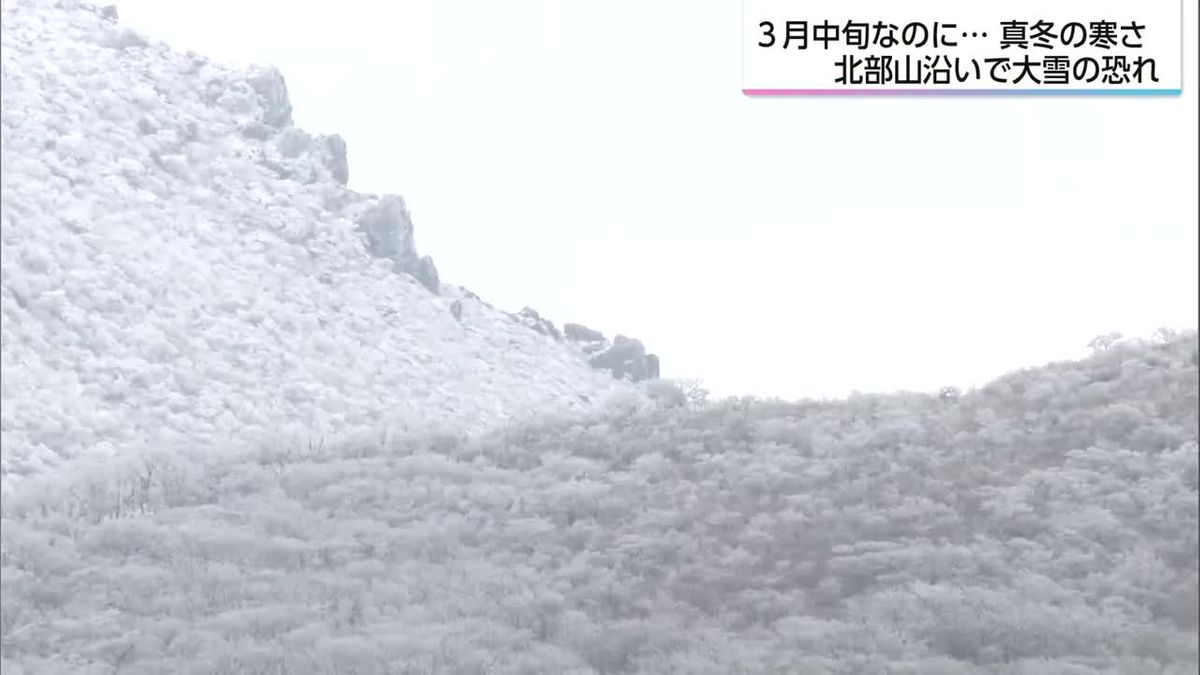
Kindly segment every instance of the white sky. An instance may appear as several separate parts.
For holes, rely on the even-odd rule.
[[[224,61],[274,63],[286,76],[298,124],[312,132],[339,132],[348,142],[352,189],[403,194],[413,211],[418,249],[433,256],[443,277],[510,311],[528,304],[559,324],[570,321],[638,337],[662,357],[664,376],[700,376],[716,393],[795,397],[981,384],[1008,370],[1081,355],[1092,336],[1115,330],[1144,337],[1160,326],[1197,326],[1197,4],[1186,1],[1183,97],[748,99],[741,94],[741,5],[740,1],[350,0],[323,4],[269,0],[117,0],[122,21],[175,45]]]

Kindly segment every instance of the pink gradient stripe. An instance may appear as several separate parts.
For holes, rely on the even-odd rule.
[[[914,94],[933,91],[927,89],[923,90],[915,89],[904,90],[900,89],[743,89],[743,93],[748,96],[793,96],[816,95],[882,95],[902,93]]]
[[[881,89],[743,89],[743,94],[749,96],[878,96],[901,95],[937,95],[1005,93],[1021,93],[1016,90],[1008,90],[928,89]]]
[[[745,96],[942,96],[1001,95],[1145,95],[1181,95],[1181,89],[1030,89],[1024,88],[994,89],[926,89],[888,88],[868,89],[864,88],[828,89],[744,89],[741,90]]]

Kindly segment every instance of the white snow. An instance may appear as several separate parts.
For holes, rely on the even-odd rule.
[[[1018,372],[952,399],[923,394],[861,395],[833,403],[726,399],[700,408],[583,416],[507,429],[464,441],[451,436],[410,434],[389,441],[269,449],[235,458],[158,450],[79,465],[24,481],[0,504],[1,668],[6,675],[142,673],[481,673],[542,675],[775,673],[929,675],[1178,675],[1197,673],[1200,594],[1196,333],[1190,332],[1156,343],[1110,345],[1087,359]]]
[[[835,402],[734,399],[700,406],[703,389],[621,385],[573,351],[451,285],[439,297],[369,252],[354,219],[374,198],[347,193],[326,166],[328,147],[294,128],[254,127],[258,118],[287,119],[278,88],[259,95],[243,73],[150,43],[68,0],[0,0],[3,158],[0,216],[0,421],[4,499],[0,503],[0,670],[9,673],[419,672],[574,673],[803,673],[1174,674],[1197,672],[1200,391],[1197,333],[1163,333],[1148,343],[1104,335],[1091,358],[1012,373],[976,391],[858,396]],[[533,422],[464,437],[511,420]]]
[[[452,425],[467,432],[545,412],[587,409],[630,387],[588,367],[579,355],[516,323],[503,313],[452,289],[439,298],[369,254],[348,206],[363,200],[332,180],[305,133],[289,127],[260,142],[239,131],[261,117],[263,103],[241,71],[148,41],[72,1],[4,0],[2,56],[2,297],[2,461],[5,480],[55,464],[61,458],[155,444],[222,445],[290,434],[308,438],[418,425]],[[461,323],[448,310],[457,297],[464,306]]]

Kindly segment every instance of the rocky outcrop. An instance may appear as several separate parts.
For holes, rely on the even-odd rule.
[[[577,323],[566,323],[560,332],[551,321],[543,317],[534,309],[525,306],[521,311],[508,316],[534,331],[560,341],[564,340],[582,351],[592,367],[610,372],[614,378],[637,382],[643,380],[660,378],[659,356],[648,353],[640,340],[617,335],[611,343],[601,332]]]
[[[368,249],[372,256],[393,260],[396,272],[409,273],[432,293],[440,294],[440,280],[432,258],[419,256],[414,243],[413,226],[409,211],[403,198],[397,195],[387,195],[362,208],[356,219],[357,226],[367,237]]]
[[[537,311],[529,307],[524,307],[521,311],[516,314],[512,315],[518,322],[527,326],[536,332],[552,338],[557,341],[562,339],[562,335],[552,322],[541,317]]]
[[[254,69],[248,79],[249,82],[262,101],[262,115],[261,122],[269,127],[281,128],[292,126],[292,107],[283,75],[276,68],[270,67]]]
[[[579,324],[573,323],[566,323],[563,329],[564,334],[567,339],[576,342],[584,342],[588,343],[603,342],[606,340],[605,336],[600,332]]]
[[[366,237],[368,250],[372,256],[393,260],[395,271],[411,275],[433,294],[441,294],[441,281],[432,257],[419,255],[415,246],[411,216],[404,199],[397,195],[374,196],[356,193],[347,189],[349,170],[346,141],[338,134],[314,136],[293,125],[292,109],[285,80],[278,69],[268,67],[254,69],[247,78],[248,88],[246,95],[256,100],[257,105],[247,108],[239,105],[237,94],[215,89],[212,93],[214,103],[229,100],[226,104],[237,110],[247,110],[239,125],[239,132],[243,137],[263,142],[257,161],[279,178],[309,184],[323,184],[327,195],[325,206],[333,215],[351,219]]]
[[[602,332],[577,323],[564,324],[563,333],[567,340],[577,345],[589,358],[589,362],[593,367],[611,372],[615,378],[636,381],[659,378],[660,372],[659,357],[646,352],[643,343],[639,340],[619,335],[610,343]]]
[[[638,340],[618,335],[609,348],[592,357],[589,362],[593,367],[610,371],[614,378],[635,381],[640,381],[648,378],[649,370],[647,363],[647,355],[644,345]]]
[[[411,269],[405,270],[413,276],[427,289],[436,294],[440,294],[440,278],[431,256],[422,256]]]
[[[212,104],[224,106],[237,115],[239,122],[238,130],[243,137],[262,142],[262,151],[256,161],[280,178],[308,184],[322,184],[325,210],[352,221],[365,238],[369,255],[392,261],[395,271],[410,275],[432,293],[442,295],[442,284],[433,258],[419,254],[415,245],[413,223],[405,200],[399,195],[363,195],[347,189],[349,171],[346,141],[339,135],[312,135],[294,126],[287,85],[282,74],[272,66],[253,69],[239,93],[218,89],[209,92]],[[638,381],[657,378],[659,374],[658,356],[647,353],[643,344],[635,339],[618,336],[611,342],[602,333],[581,324],[566,324],[562,331],[532,308],[526,307],[510,317],[532,330],[556,341],[566,340],[580,349],[593,367],[611,372],[616,379]],[[459,301],[449,309],[456,319],[462,320],[462,305]],[[467,292],[466,297],[478,297]]]
[[[340,184],[344,186],[348,184],[349,172],[346,142],[337,134],[317,137],[323,147],[322,162],[333,178]]]
[[[564,325],[564,332],[568,340],[575,344],[587,355],[593,355],[607,350],[611,345],[608,339],[600,332],[579,324],[572,323]]]
[[[660,368],[659,357],[654,354],[646,354],[647,372],[648,379],[660,379]]]
[[[367,237],[369,252],[376,257],[395,260],[397,264],[407,269],[414,267],[419,259],[416,253],[413,234],[413,228],[406,204],[402,197],[388,194],[363,210],[356,220],[358,227]]]

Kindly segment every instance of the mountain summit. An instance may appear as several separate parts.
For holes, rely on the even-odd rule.
[[[9,478],[78,454],[157,444],[209,445],[291,433],[302,438],[443,424],[470,431],[546,412],[585,411],[634,386],[588,366],[586,355],[574,345],[550,340],[469,293],[441,282],[431,258],[417,254],[408,207],[400,196],[359,194],[349,189],[346,145],[339,136],[314,136],[294,126],[284,77],[272,68],[236,69],[156,43],[118,24],[115,10],[49,0],[4,0],[2,74],[2,316],[4,474]]]

